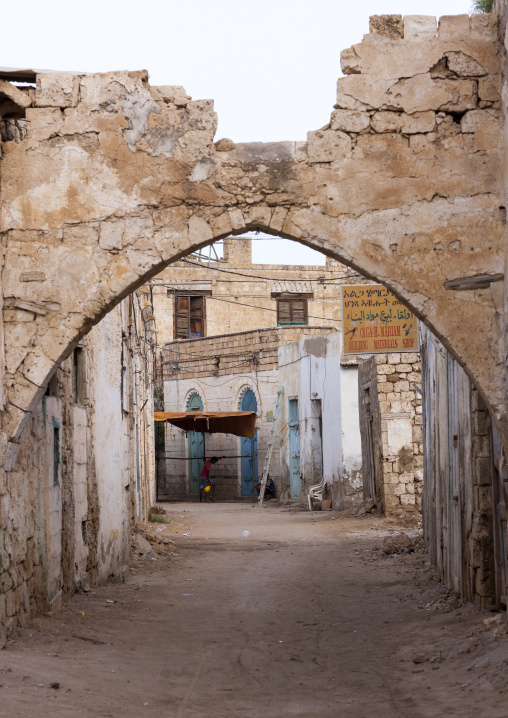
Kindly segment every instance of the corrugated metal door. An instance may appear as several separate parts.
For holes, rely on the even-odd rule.
[[[301,492],[300,450],[300,430],[299,415],[298,398],[293,398],[289,400],[289,440],[290,462],[290,494],[292,499],[298,499]]]
[[[254,493],[254,487],[258,482],[258,458],[257,431],[254,438],[242,437],[241,442],[241,496],[252,496]],[[241,411],[252,411],[257,412],[258,408],[256,397],[252,390],[248,389],[243,395],[241,403]]]

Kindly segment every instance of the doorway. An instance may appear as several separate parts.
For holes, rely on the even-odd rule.
[[[258,481],[258,458],[257,429],[253,438],[241,437],[241,496],[251,496],[255,494],[254,488]],[[240,411],[252,411],[257,412],[258,408],[257,400],[254,393],[251,389],[247,389],[241,398]]]
[[[204,454],[205,450],[204,435],[205,434],[188,430],[187,435],[188,442],[189,474],[189,494],[199,494],[200,484],[200,476],[205,458]],[[199,393],[195,392],[190,395],[187,404],[186,411],[203,411],[204,409],[202,400]]]
[[[300,451],[300,431],[299,412],[298,397],[289,398],[289,440],[290,462],[290,491],[291,499],[299,499],[301,490]]]

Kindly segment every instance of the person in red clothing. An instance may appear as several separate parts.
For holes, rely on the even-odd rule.
[[[211,481],[209,477],[211,466],[221,460],[217,457],[211,457],[204,462],[203,468],[201,472],[200,489],[200,503],[202,500],[203,492],[206,500],[207,496],[209,497],[210,501],[214,502],[213,493],[214,495],[215,482]],[[207,487],[211,487],[208,490]]]

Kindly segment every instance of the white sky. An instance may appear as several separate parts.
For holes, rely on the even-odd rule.
[[[22,4],[22,19],[13,31],[3,32],[1,66],[42,68],[74,71],[149,70],[151,85],[183,85],[193,99],[214,99],[220,122],[216,138],[229,137],[237,142],[260,141],[305,140],[307,131],[321,127],[329,121],[335,98],[336,81],[340,74],[340,51],[360,41],[368,29],[368,15],[393,13],[436,15],[468,13],[471,8],[471,0],[366,0],[360,2],[337,0],[257,0],[253,2],[233,0],[90,0],[86,3],[69,0],[26,0]],[[283,242],[256,242],[266,247],[265,254],[280,250],[287,263],[288,254]],[[272,255],[263,261],[281,261]],[[293,254],[302,246],[291,244]]]

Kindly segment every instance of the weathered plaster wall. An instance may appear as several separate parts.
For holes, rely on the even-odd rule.
[[[353,361],[349,360],[341,360],[340,385],[340,392],[342,408],[342,437],[343,459],[342,465],[344,489],[344,500],[345,506],[360,504],[363,500],[362,491],[363,486],[362,465],[362,453],[359,417],[358,394],[358,365],[355,357]]]
[[[135,330],[136,323],[145,340],[153,333],[141,312],[142,296],[127,299],[94,328],[82,344],[85,371],[78,404],[73,388],[73,357],[62,362],[50,384],[51,395],[44,396],[24,433],[15,470],[6,474],[0,485],[0,648],[8,636],[40,611],[56,608],[74,591],[113,579],[122,580],[127,568],[131,519],[136,515],[144,519],[155,500],[155,483],[153,457],[153,423],[152,358]],[[140,397],[152,398],[141,410]],[[136,454],[145,456],[143,463],[136,461]],[[137,394],[133,378],[135,370],[138,384]]]
[[[261,229],[309,244],[386,284],[438,334],[482,390],[499,425],[504,426],[507,410],[501,318],[504,310],[495,280],[503,273],[505,253],[504,181],[502,175],[502,123],[499,110],[500,65],[496,15],[468,15],[436,19],[409,16],[397,23],[377,18],[363,41],[344,52],[334,111],[327,126],[309,134],[307,143],[243,144],[213,141],[217,121],[210,101],[190,101],[179,87],[149,88],[146,72],[125,72],[83,76],[39,74],[35,91],[8,91],[27,114],[27,134],[4,142],[2,180],[7,398],[3,427],[9,439],[19,440],[28,412],[37,406],[53,366],[119,299],[171,261],[212,240],[249,229]],[[486,276],[475,289],[456,291],[448,282]],[[16,451],[12,445],[8,467],[12,468]]]
[[[342,333],[336,332],[323,336],[304,338],[279,349],[279,380],[284,389],[284,400],[280,422],[279,440],[281,445],[281,493],[290,499],[290,447],[288,426],[289,416],[288,399],[298,397],[300,429],[301,500],[306,500],[306,495],[310,487],[325,479],[326,489],[336,508],[341,509],[347,505],[353,503],[361,473],[361,450],[358,454],[359,433],[357,397],[352,397],[349,385],[357,369],[341,367]],[[342,393],[343,386],[347,390]]]

